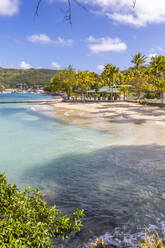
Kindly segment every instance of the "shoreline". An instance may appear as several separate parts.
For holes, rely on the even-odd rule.
[[[119,114],[124,115],[122,114],[127,113],[131,118],[138,119],[144,119],[145,116],[146,121],[147,120],[151,120],[151,118],[146,118],[147,116],[149,117],[149,111],[152,116],[153,113],[152,120],[156,120],[156,114],[160,119],[160,116],[164,115],[164,121],[165,119],[165,108],[162,108],[158,106],[148,105],[143,105],[139,103],[127,102],[101,102],[81,103],[61,102],[57,102],[57,103],[53,105],[56,110],[63,109],[75,111],[81,111],[80,116],[84,115],[83,114],[83,113],[87,113],[94,117],[98,116],[101,117],[107,116],[111,117],[115,117],[114,113],[115,114]]]
[[[146,105],[142,105],[137,103],[124,102],[104,103],[73,103],[59,102],[61,103],[52,104],[54,112],[53,117],[58,120],[67,123],[75,125],[94,129],[100,131],[110,132],[111,133],[116,132],[123,136],[124,142],[140,144],[151,144],[155,143],[161,145],[165,145],[165,109],[157,106]],[[127,141],[131,137],[132,137],[132,141]]]
[[[137,103],[128,102],[100,103],[73,103],[59,102],[55,104],[51,103],[54,108],[55,112],[55,117],[60,118],[65,121],[65,120],[72,121],[72,117],[76,117],[80,119],[87,118],[91,119],[93,118],[105,121],[114,122],[131,122],[135,124],[141,124],[153,121],[165,123],[165,109],[157,106],[146,105],[142,105]]]
[[[115,140],[111,141],[111,145],[154,145],[165,145],[165,109],[155,106],[145,105],[129,102],[99,103],[76,103],[56,102],[58,103],[40,104],[34,105],[32,108],[34,111],[39,112],[44,115],[66,124],[74,125],[81,128],[89,128],[94,131],[102,132],[111,134],[116,136]]]

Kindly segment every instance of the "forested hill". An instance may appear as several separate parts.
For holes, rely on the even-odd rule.
[[[48,85],[50,82],[50,80],[56,72],[56,70],[42,69],[28,69],[24,70],[20,69],[14,69],[0,68],[0,83],[4,85],[7,88],[16,88],[20,86],[18,85],[23,85],[27,87],[32,87],[35,85]]]

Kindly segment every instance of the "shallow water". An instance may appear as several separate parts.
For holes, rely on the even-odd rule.
[[[22,93],[24,94],[16,93],[1,93],[0,91],[0,101],[22,101],[35,100],[39,100],[52,99],[52,96],[44,94],[45,95],[34,93]]]
[[[85,209],[86,216],[84,220],[84,226],[81,232],[62,244],[58,242],[58,247],[88,247],[90,242],[97,237],[103,238],[106,243],[116,245],[116,247],[138,247],[137,237],[143,238],[146,229],[162,232],[165,230],[165,147],[163,143],[164,127],[151,123],[147,126],[131,124],[123,125],[113,124],[110,132],[104,132],[93,129],[71,125],[55,120],[51,111],[51,107],[46,105],[18,104],[4,104],[0,106],[0,171],[6,173],[10,183],[16,183],[21,189],[26,186],[39,187],[41,191],[46,194],[46,198],[51,204],[56,203],[57,207],[66,212],[70,212],[78,208]]]

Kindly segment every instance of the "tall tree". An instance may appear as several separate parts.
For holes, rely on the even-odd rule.
[[[130,83],[132,87],[131,90],[136,96],[139,101],[142,94],[143,93],[147,90],[148,84],[148,79],[147,70],[146,68],[142,68],[138,70],[132,70],[132,74],[130,79]]]
[[[57,92],[65,92],[67,95],[68,100],[70,96],[70,95],[76,86],[76,74],[74,70],[70,65],[68,68],[69,69],[64,69],[55,74],[51,81],[50,87],[52,91]]]
[[[93,72],[83,71],[78,71],[76,75],[76,77],[78,89],[80,89],[82,95],[84,95],[86,91],[87,90],[88,90],[97,85],[98,77],[98,75],[97,74]]]
[[[147,72],[145,67],[144,66],[146,62],[147,58],[147,56],[142,54],[143,53],[139,52],[133,56],[131,61],[134,65],[134,68],[132,70],[132,78],[130,82],[132,86],[132,89],[136,96],[137,96],[138,100],[140,100],[141,94],[146,90],[147,84]]]
[[[139,52],[133,56],[132,55],[132,59],[131,62],[135,65],[135,69],[138,70],[146,63],[147,57],[147,56],[141,54],[143,53]]]
[[[131,85],[129,85],[130,82],[132,77],[132,73],[128,70],[126,72],[125,70],[122,74],[121,72],[119,76],[120,88],[120,92],[123,93],[124,98],[124,102],[126,98],[126,94],[131,90]]]
[[[101,75],[101,76],[103,80],[102,80],[104,84],[105,85],[110,86],[108,87],[112,90],[111,93],[111,98],[113,101],[113,87],[116,86],[117,83],[119,79],[119,75],[120,73],[119,68],[114,65],[111,64],[107,64],[104,69],[104,70]]]
[[[161,97],[161,101],[163,102],[163,98],[165,90],[165,56],[156,56],[151,58],[150,67],[151,68],[150,71],[151,72],[150,75],[151,83],[152,81],[154,88],[155,86],[155,90],[159,93]]]

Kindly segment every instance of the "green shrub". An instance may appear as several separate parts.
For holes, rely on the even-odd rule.
[[[98,99],[98,98],[100,95],[101,94],[96,93],[93,95],[94,99]]]
[[[50,86],[46,85],[48,86],[44,86],[43,89],[43,90],[47,92],[51,92],[51,90]]]
[[[144,96],[144,98],[151,99],[156,99],[154,98],[159,99],[160,99],[160,94],[158,93],[150,92],[146,92]]]
[[[72,215],[64,215],[55,207],[57,206],[50,207],[47,202],[44,201],[39,191],[28,188],[23,192],[20,192],[15,185],[8,184],[6,178],[5,174],[0,174],[0,247],[5,248],[19,248],[36,247],[46,248],[50,247],[52,237],[65,239],[70,233],[80,231],[80,227],[82,226],[81,220],[84,215],[83,210],[79,210],[75,211]]]
[[[110,93],[105,93],[105,98],[109,98],[110,97]]]

